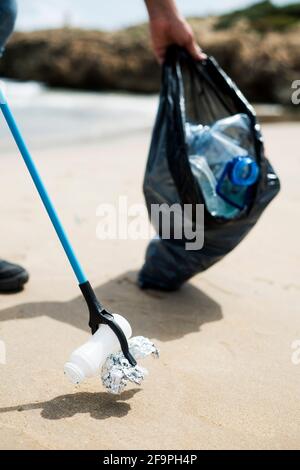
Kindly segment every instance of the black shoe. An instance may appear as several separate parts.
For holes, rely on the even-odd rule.
[[[0,293],[4,293],[17,292],[21,291],[26,283],[27,283],[29,279],[29,275],[27,271],[20,266],[6,262],[7,261],[0,260]]]

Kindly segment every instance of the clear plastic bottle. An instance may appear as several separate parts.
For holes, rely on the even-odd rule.
[[[186,123],[186,138],[189,154],[189,159],[192,171],[200,186],[208,209],[212,215],[228,218],[232,218],[236,217],[246,204],[248,191],[250,185],[244,184],[239,185],[234,182],[229,184],[230,175],[223,174],[228,170],[239,160],[239,166],[241,161],[247,162],[248,166],[250,161],[255,163],[255,159],[250,155],[254,155],[253,141],[250,129],[251,124],[248,116],[244,114],[239,114],[218,121],[211,127]],[[224,182],[219,192],[220,182]]]
[[[189,158],[191,169],[200,187],[202,193],[205,200],[206,206],[209,212],[214,216],[220,216],[226,218],[232,218],[239,214],[239,210],[238,209],[227,203],[217,194],[216,189],[217,185],[217,181],[206,160],[205,156],[194,155],[190,155]]]
[[[255,156],[254,141],[251,130],[251,123],[248,115],[240,113],[218,121],[214,124],[213,129],[215,131],[223,134],[228,137],[237,145],[248,152],[248,154]]]

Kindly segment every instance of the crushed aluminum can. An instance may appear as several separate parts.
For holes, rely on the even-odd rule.
[[[106,360],[101,371],[101,375],[102,383],[109,392],[113,394],[119,394],[123,392],[129,381],[134,383],[140,385],[148,374],[148,370],[138,365],[133,367],[125,357],[121,351],[111,354]],[[159,357],[159,352],[155,345],[148,339],[140,335],[129,340],[129,348],[132,355],[138,360],[150,355],[157,358]]]

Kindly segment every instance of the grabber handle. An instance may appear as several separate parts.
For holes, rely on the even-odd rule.
[[[87,282],[87,278],[84,273],[62,224],[50,197],[29,151],[7,102],[4,90],[3,84],[0,83],[0,107],[9,128],[12,134],[18,148],[25,163],[43,203],[59,239],[67,256],[70,263],[80,285],[81,284]]]

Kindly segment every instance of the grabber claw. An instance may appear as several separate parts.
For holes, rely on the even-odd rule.
[[[110,327],[117,337],[120,343],[121,349],[125,357],[133,367],[137,365],[136,361],[132,354],[130,353],[127,339],[122,329],[114,319],[113,315],[103,308],[101,304],[98,300],[94,291],[90,283],[88,281],[79,285],[79,286],[83,295],[88,306],[90,318],[89,319],[89,326],[91,330],[92,334],[95,334],[101,324],[104,324]]]

